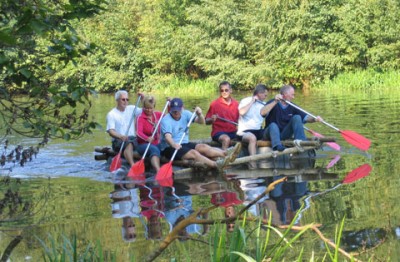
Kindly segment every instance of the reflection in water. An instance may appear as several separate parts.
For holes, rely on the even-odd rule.
[[[140,196],[140,200],[141,214],[146,220],[145,227],[145,235],[146,239],[151,239],[158,240],[162,238],[162,227],[161,220],[165,215],[163,211],[163,198],[164,198],[162,189],[160,186],[150,185],[139,185]]]
[[[296,217],[297,213],[302,205],[304,197],[309,194],[309,181],[338,180],[338,175],[332,172],[335,165],[340,165],[340,157],[333,157],[335,164],[329,159],[330,164],[322,163],[320,167],[316,167],[316,155],[308,153],[305,157],[282,156],[272,160],[273,168],[268,168],[249,171],[238,168],[229,170],[223,175],[210,173],[204,174],[200,172],[181,177],[177,176],[172,180],[173,184],[160,184],[150,174],[144,181],[132,181],[116,180],[121,184],[115,186],[115,190],[109,195],[113,199],[112,208],[114,218],[122,218],[122,236],[125,241],[134,241],[136,237],[134,218],[138,218],[142,223],[145,230],[143,241],[150,240],[160,240],[172,231],[179,223],[187,218],[200,208],[208,208],[212,205],[221,210],[224,218],[234,218],[225,222],[227,232],[233,232],[235,228],[235,218],[237,213],[254,200],[258,201],[248,208],[249,215],[262,218],[265,222],[271,217],[274,226],[294,224],[300,226],[303,213],[308,207]],[[370,230],[361,232],[343,232],[342,240],[349,249],[361,247],[354,245],[363,241],[365,247],[373,246],[385,236],[384,231],[378,230]],[[204,236],[208,231],[208,225],[191,224],[179,229],[177,237],[182,241],[189,239],[191,235]],[[260,199],[259,196],[265,192],[269,184],[287,176],[287,181],[277,185],[274,189]],[[209,199],[200,203],[209,203],[210,205],[200,206],[194,206],[193,196]],[[333,186],[325,191],[333,190],[338,186]],[[214,212],[212,218],[219,218]],[[356,170],[357,175],[362,171]],[[327,168],[331,168],[329,174]]]
[[[114,191],[110,193],[110,198],[114,201],[111,205],[112,209],[112,217],[122,219],[122,228],[121,226],[122,236],[123,240],[127,242],[132,242],[136,240],[136,233],[135,224],[132,218],[135,217],[139,217],[140,213],[139,205],[137,188],[128,189],[121,185],[116,185]]]
[[[281,224],[286,225],[291,224],[297,212],[301,206],[300,199],[308,193],[307,182],[305,181],[303,182],[287,182],[277,185],[274,190],[270,191],[270,197],[274,204],[276,208],[277,212],[279,218],[274,220],[277,224]],[[297,221],[294,222],[295,226],[299,224],[300,217],[298,217]],[[272,178],[274,181],[282,177],[280,176]],[[270,209],[272,209],[270,205]]]
[[[235,192],[223,191],[225,192],[212,193],[210,202],[214,205],[217,206],[224,208],[225,219],[226,218],[234,217],[236,213],[235,210],[235,206],[240,204],[244,202],[243,201],[239,199],[237,193]],[[231,222],[232,223],[227,223],[227,230],[228,232],[232,232],[234,231],[235,223]]]

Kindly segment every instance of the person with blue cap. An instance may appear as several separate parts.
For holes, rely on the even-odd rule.
[[[200,107],[195,107],[194,112],[193,113],[188,110],[184,109],[183,102],[180,98],[173,98],[170,102],[170,109],[168,114],[161,120],[161,142],[160,146],[162,154],[167,158],[171,159],[175,151],[178,150],[175,156],[175,160],[193,160],[197,163],[203,164],[208,167],[221,169],[234,159],[230,159],[234,154],[233,150],[227,157],[227,153],[224,150],[201,143],[194,143],[189,141],[189,131],[187,127],[192,118],[193,114],[195,114],[194,122],[201,124],[205,124],[205,118]],[[219,159],[216,161],[213,159]]]

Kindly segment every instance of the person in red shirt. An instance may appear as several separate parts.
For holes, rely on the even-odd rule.
[[[224,151],[230,146],[230,141],[236,137],[237,127],[237,123],[239,116],[238,105],[238,101],[237,101],[231,97],[232,92],[232,88],[229,82],[224,81],[219,84],[219,88],[220,96],[219,98],[211,102],[209,109],[206,115],[206,125],[212,125],[212,129],[211,136],[214,141],[220,142]]]
[[[143,110],[137,119],[137,144],[138,142],[137,150],[139,154],[143,155],[147,147],[148,143],[152,143],[150,144],[147,156],[149,157],[152,166],[157,173],[160,168],[160,150],[159,146],[160,140],[160,128],[158,125],[158,129],[153,138],[152,135],[158,122],[162,116],[162,113],[154,110],[156,102],[154,96],[145,96],[143,103]]]

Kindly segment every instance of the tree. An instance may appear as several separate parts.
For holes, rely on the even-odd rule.
[[[89,121],[90,96],[93,92],[86,80],[87,76],[82,72],[57,82],[50,80],[50,76],[70,63],[76,63],[77,58],[87,55],[94,48],[93,44],[84,43],[72,25],[71,21],[84,19],[99,13],[105,8],[105,0],[88,0],[84,1],[74,0],[59,1],[47,0],[5,0],[0,3],[0,74],[2,82],[0,86],[1,124],[5,136],[15,133],[30,137],[42,137],[45,144],[49,138],[62,138],[67,139],[79,137],[95,128],[97,123]]]

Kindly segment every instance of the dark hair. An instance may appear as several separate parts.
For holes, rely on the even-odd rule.
[[[294,87],[290,85],[283,85],[280,90],[280,94],[284,95],[282,94],[284,94],[291,89],[294,89]]]
[[[227,81],[223,81],[219,84],[219,88],[220,90],[222,86],[224,86],[228,85],[229,88],[231,88],[231,84]]]
[[[262,93],[266,91],[267,89],[267,87],[263,84],[258,84],[255,88],[253,92],[253,96],[258,95],[260,93]]]

